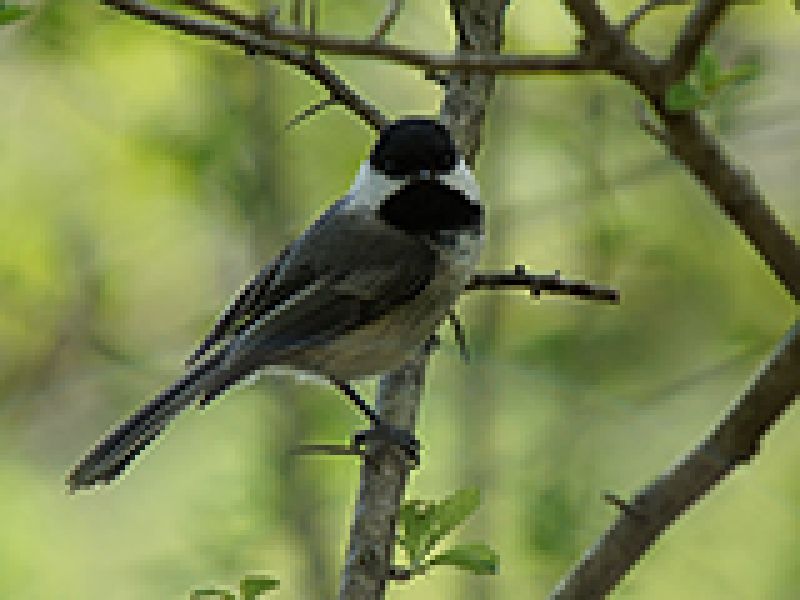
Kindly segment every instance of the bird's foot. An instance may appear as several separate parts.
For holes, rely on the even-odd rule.
[[[362,449],[367,457],[370,453],[370,445],[374,444],[396,448],[403,452],[408,466],[413,469],[420,465],[420,443],[409,430],[396,427],[378,421],[369,429],[357,432],[353,438],[353,447]]]

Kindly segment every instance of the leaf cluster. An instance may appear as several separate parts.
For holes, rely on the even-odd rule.
[[[685,79],[671,85],[668,89],[666,95],[667,108],[672,111],[684,111],[707,108],[717,98],[724,92],[753,81],[761,74],[761,67],[757,62],[751,61],[739,63],[727,70],[723,69],[717,57],[708,49],[700,53],[693,69]]]
[[[26,16],[31,11],[28,8],[14,4],[10,4],[2,0],[0,0],[0,26],[6,25],[14,22]]]
[[[458,490],[439,502],[428,502],[416,499],[405,502],[398,513],[398,543],[403,549],[408,562],[407,570],[409,577],[422,575],[435,566],[448,565],[477,574],[495,574],[498,569],[499,556],[487,545],[482,543],[455,545],[443,550],[438,550],[440,544],[450,533],[464,522],[480,505],[480,492],[476,488]]]
[[[263,594],[268,591],[278,589],[280,583],[279,580],[266,576],[247,576],[240,581],[240,586],[238,600],[256,600]],[[201,600],[207,598],[213,598],[217,600],[237,600],[237,594],[227,589],[221,588],[204,588],[191,591],[190,600]]]

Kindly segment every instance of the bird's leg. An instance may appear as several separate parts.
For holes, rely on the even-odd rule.
[[[462,359],[465,363],[470,363],[470,358],[465,335],[464,328],[459,318],[454,310],[451,310],[446,314],[453,328],[455,338],[459,348]]]
[[[334,378],[330,378],[331,383],[348,397],[363,414],[367,417],[371,424],[370,429],[357,432],[353,438],[353,446],[360,449],[365,448],[368,442],[388,443],[393,446],[401,448],[406,454],[409,463],[413,468],[419,465],[420,444],[410,431],[392,426],[384,422],[371,406],[370,407],[348,383]]]

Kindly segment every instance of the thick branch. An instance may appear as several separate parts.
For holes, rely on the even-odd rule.
[[[740,463],[756,454],[760,440],[800,391],[800,344],[796,324],[752,386],[707,439],[675,467],[638,495],[616,522],[557,588],[551,599],[601,598],[610,592],[669,525]],[[651,59],[637,57],[629,40],[619,37],[619,32],[599,18],[593,0],[565,0],[571,11],[586,29],[589,47],[605,49],[607,53],[598,59],[609,72],[622,77],[642,92],[662,119],[658,137],[708,191],[721,209],[751,242],[796,301],[800,298],[800,249],[772,212],[747,171],[735,167],[693,112],[673,113],[666,109],[665,96],[669,83],[685,76],[713,26],[729,4],[721,0],[704,0],[690,16],[670,61],[660,65]]]
[[[628,505],[630,510],[622,512],[614,524],[585,556],[573,571],[559,585],[551,596],[551,600],[601,598],[608,594],[662,533],[687,509],[711,490],[738,465],[748,461],[758,453],[761,440],[791,404],[800,388],[800,324],[798,320],[748,389],[704,441],[677,464],[636,495]]]
[[[586,34],[587,38],[591,40],[598,40],[602,38],[608,38],[612,28],[606,16],[598,5],[594,0],[564,0],[564,5],[571,14],[580,25]]]
[[[378,600],[384,596],[387,581],[394,571],[392,565],[395,537],[395,519],[403,498],[408,475],[403,460],[389,453],[383,453],[362,463],[361,481],[340,595],[341,600]],[[454,79],[449,83],[441,112],[441,119],[449,125],[464,154],[472,158],[479,147],[479,136],[486,104],[493,89],[493,76],[476,73]],[[427,353],[421,352],[414,361],[382,378],[376,402],[383,420],[397,427],[404,427],[413,431],[414,419],[420,400],[427,362]],[[463,49],[470,39],[483,52],[499,52],[502,40],[505,0],[452,0],[451,8],[459,33],[459,49]]]
[[[722,211],[750,242],[765,261],[782,285],[786,288],[796,301],[800,301],[800,248],[768,205],[749,172],[733,163],[696,116],[692,114],[663,115],[665,130],[664,140],[673,156],[681,160],[687,168],[709,193]]]

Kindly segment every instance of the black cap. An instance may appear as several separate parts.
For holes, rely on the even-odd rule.
[[[418,175],[425,170],[432,175],[446,173],[455,167],[457,159],[456,147],[447,128],[436,120],[422,118],[406,118],[396,120],[382,130],[370,156],[370,166],[391,178],[401,178]]]

